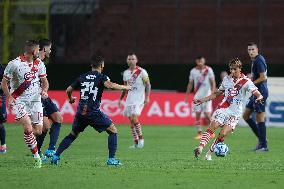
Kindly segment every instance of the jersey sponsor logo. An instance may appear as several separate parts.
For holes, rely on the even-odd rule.
[[[87,74],[86,79],[91,79],[91,80],[96,78],[96,76],[94,75],[88,75]]]

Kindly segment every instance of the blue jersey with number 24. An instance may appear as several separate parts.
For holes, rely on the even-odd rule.
[[[80,99],[77,110],[77,114],[85,115],[89,115],[96,111],[98,111],[100,107],[101,99],[104,88],[104,82],[110,79],[105,75],[96,71],[90,71],[86,73],[79,76],[74,83],[71,84],[71,87],[75,89],[79,89],[80,91]]]

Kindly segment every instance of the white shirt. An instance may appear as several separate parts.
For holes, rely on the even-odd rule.
[[[211,67],[207,66],[201,70],[197,69],[196,67],[191,70],[190,73],[189,77],[189,81],[193,80],[194,86],[195,95],[194,98],[197,99],[203,98],[211,94],[211,88],[210,79],[216,80],[215,79],[214,73]]]
[[[145,85],[143,81],[143,78],[148,77],[148,74],[146,70],[142,68],[137,66],[135,70],[133,71],[132,71],[129,69],[125,70],[123,74],[123,81],[124,81],[129,85],[131,86],[131,90],[129,90],[127,95],[126,102],[126,106],[139,104],[143,104],[145,100]]]
[[[9,62],[6,68],[5,68],[3,77],[9,81],[10,81],[10,88],[11,86],[10,92],[12,93],[20,89],[21,84],[25,82],[29,83],[30,81],[30,85],[27,88],[22,85],[23,89],[23,91],[17,95],[16,96],[17,99],[27,99],[30,101],[40,101],[41,98],[40,93],[41,93],[40,80],[39,78],[47,76],[46,72],[46,68],[43,62],[38,58],[34,61],[31,63],[27,62],[25,56],[21,56]]]
[[[236,80],[230,76],[225,76],[219,88],[220,91],[224,91],[224,97],[221,103],[219,104],[218,109],[224,109],[224,111],[230,115],[234,116],[239,117],[242,115],[243,109],[243,104],[247,102],[246,101],[247,92],[254,93],[257,89],[257,88],[249,78],[242,74],[240,78]]]

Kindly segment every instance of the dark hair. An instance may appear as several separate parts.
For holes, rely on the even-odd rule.
[[[91,67],[93,68],[97,68],[103,64],[104,62],[104,58],[102,56],[96,55],[92,55],[91,58]]]
[[[47,39],[40,39],[39,42],[40,51],[43,50],[44,47],[47,46],[51,45],[52,44],[51,40]]]
[[[254,42],[250,42],[249,41],[248,46],[254,46],[258,47],[256,43]]]
[[[25,52],[30,54],[33,53],[34,47],[40,44],[39,43],[37,40],[28,40],[25,42],[24,49]]]
[[[205,57],[203,56],[198,56],[197,55],[196,60],[199,60],[203,58],[205,59]]]
[[[236,65],[237,67],[241,69],[242,67],[242,62],[238,59],[240,58],[235,58],[229,61],[229,67],[233,66],[231,65]]]

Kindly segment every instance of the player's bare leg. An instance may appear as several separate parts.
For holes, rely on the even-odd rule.
[[[207,124],[210,124],[211,120],[211,112],[204,112],[204,113],[206,120]],[[213,135],[210,137],[212,138],[216,137],[215,136],[214,132]]]
[[[227,125],[224,125],[217,138],[216,138],[207,152],[205,156],[205,160],[210,160],[208,161],[212,160],[212,156],[211,156],[214,151],[216,144],[221,143],[219,142],[224,142],[224,140],[225,136],[226,136],[230,133],[232,132],[232,127]]]
[[[202,136],[201,121],[201,112],[195,112],[196,117],[195,118],[195,126],[197,130],[197,134],[195,138],[195,139],[200,140]]]
[[[32,153],[34,158],[35,158],[35,166],[36,168],[40,168],[42,163],[40,157],[38,153],[37,142],[35,136],[33,132],[33,129],[31,121],[29,116],[27,115],[26,115],[20,119],[19,122],[23,127],[24,133],[24,139],[26,144],[30,149]],[[36,132],[37,131],[38,131],[42,128],[37,128]]]
[[[203,149],[209,141],[210,140],[212,135],[219,127],[220,126],[218,122],[215,121],[211,121],[210,125],[209,126],[203,134],[199,144],[194,150],[194,156],[197,158],[199,158],[200,154],[201,154]]]

